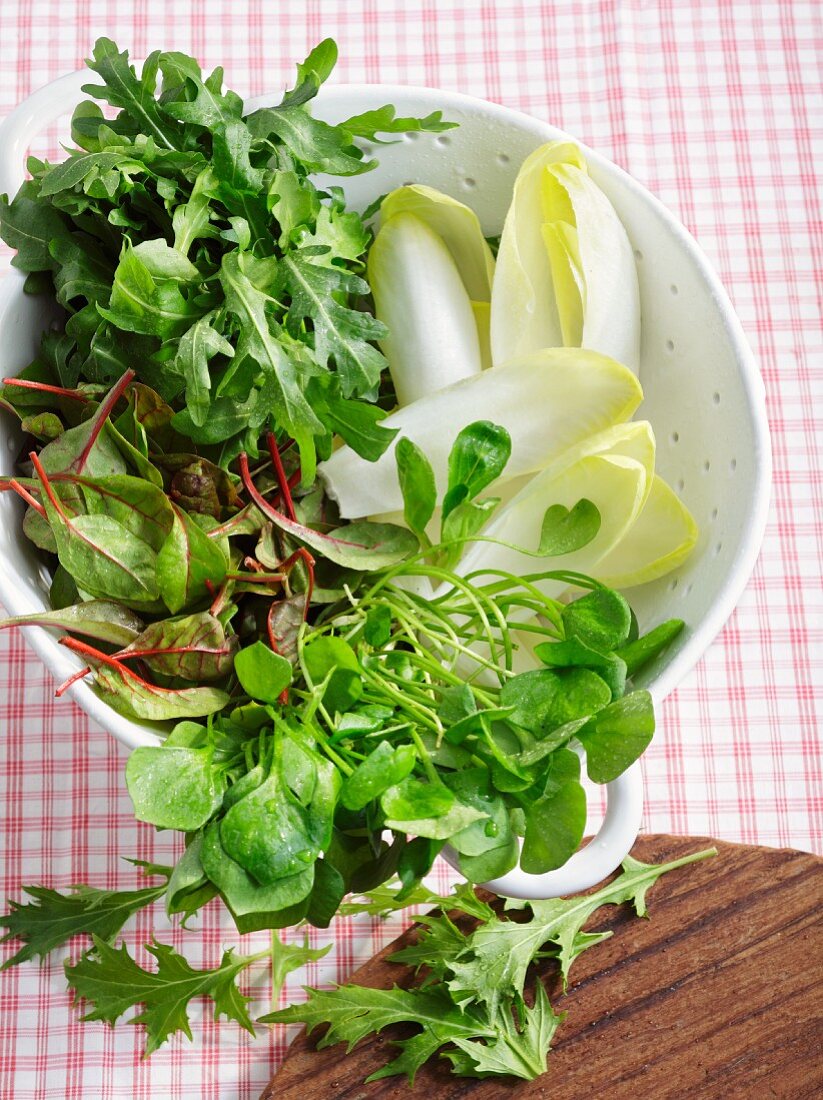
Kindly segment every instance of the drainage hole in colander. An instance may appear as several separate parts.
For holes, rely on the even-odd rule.
[[[736,459],[732,458],[729,464],[730,472],[733,473],[736,471],[737,465]]]
[[[715,405],[719,405],[721,400],[720,392],[713,392],[713,402]]]
[[[711,520],[714,521],[717,519],[718,513],[718,508],[713,508],[711,514]]]
[[[669,338],[666,342],[666,347],[669,352],[673,352],[674,348],[674,342],[670,339]]]
[[[705,460],[703,464],[703,469],[704,473],[708,473],[709,472],[711,468],[711,464],[709,460]]]
[[[691,583],[687,584],[683,592],[683,598],[687,597],[691,592],[693,588],[693,584]]]
[[[671,435],[671,440],[672,444],[678,444],[680,437],[678,432],[674,431]]]
[[[678,492],[682,492],[685,486],[684,478],[680,478],[677,482],[677,486]]]
[[[715,546],[714,550],[715,556],[719,555],[722,549],[722,542],[718,542]]]
[[[676,296],[679,292],[679,290],[676,284],[671,284],[670,289],[671,294]]]
[[[439,146],[444,147],[451,145],[451,138],[446,135],[439,135],[435,140],[435,144]]]
[[[466,190],[473,190],[476,186],[476,180],[472,178],[468,177],[462,181],[462,187]]]
[[[674,578],[670,583],[669,590],[673,592],[677,589],[678,585],[678,578]]]
[[[510,161],[509,155],[501,152],[497,156],[497,163],[502,166],[508,165]]]
[[[644,257],[642,251],[639,249],[635,249],[634,252],[635,259],[638,261],[642,261]]]
[[[418,132],[412,132],[407,132],[404,136],[407,141],[417,141],[420,136]]]

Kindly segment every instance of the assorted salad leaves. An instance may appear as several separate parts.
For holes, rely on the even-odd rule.
[[[31,365],[3,383],[2,406],[19,420],[26,439],[15,476],[0,481],[27,504],[22,528],[52,567],[51,610],[0,623],[54,628],[83,664],[58,694],[82,677],[120,715],[157,725],[163,739],[132,752],[125,775],[137,820],[185,834],[185,849],[174,868],[145,867],[163,883],[121,893],[79,886],[67,896],[35,886],[2,922],[24,944],[6,965],[44,954],[82,932],[93,944],[66,975],[95,1018],[111,1022],[138,1003],[151,1052],[176,1030],[191,1035],[185,1006],[197,994],[253,1032],[236,976],[265,956],[278,982],[318,952],[273,941],[271,950],[196,971],[169,945],[149,945],[157,969],[146,971],[114,939],[130,913],[162,897],[168,914],[185,920],[219,896],[241,933],[305,924],[326,928],[353,892],[389,909],[431,899],[420,883],[446,845],[468,882],[488,882],[519,866],[535,875],[561,866],[580,844],[587,816],[581,769],[595,783],[610,783],[642,754],[655,731],[652,700],[631,681],[684,627],[674,619],[644,634],[617,585],[650,579],[681,561],[697,537],[690,515],[654,471],[654,437],[648,424],[624,424],[643,398],[635,373],[637,316],[609,331],[608,314],[632,307],[631,280],[617,298],[626,232],[570,147],[548,147],[525,164],[496,260],[472,210],[430,188],[405,185],[364,213],[348,210],[340,186],[319,187],[312,175],[348,177],[375,167],[358,142],[453,126],[438,113],[401,119],[389,105],[331,125],[308,109],[337,59],[333,41],[315,47],[278,105],[247,112],[240,98],[182,53],[152,53],[138,74],[112,41],[94,46],[92,97],[74,112],[69,158],[56,164],[30,159],[31,179],[0,205],[0,230],[31,293],[48,293],[64,313]],[[423,989],[371,995],[368,1011],[347,1016],[346,988],[273,1018],[333,1021],[328,1037],[355,1039],[398,1018],[423,1026],[388,1071],[409,1074],[446,1043],[456,1073],[537,1075],[558,1022],[541,987],[527,1005],[522,975],[538,948],[556,941],[564,968],[589,941],[579,931],[586,916],[606,900],[636,900],[663,869],[629,863],[618,883],[582,903],[533,903],[534,934],[522,948],[508,942],[529,925],[500,920],[466,888],[458,905],[485,923],[468,940],[445,916],[429,919],[418,957],[433,974]],[[520,284],[545,292],[548,320],[509,335],[498,305]],[[628,366],[604,355],[603,332],[614,331]],[[524,211],[542,210],[540,234],[524,223]],[[506,960],[518,973],[488,977]]]

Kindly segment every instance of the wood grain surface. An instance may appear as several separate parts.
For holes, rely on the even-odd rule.
[[[398,1077],[363,1085],[364,1078],[391,1059],[390,1039],[414,1033],[393,1028],[364,1040],[347,1056],[344,1043],[317,1052],[314,1036],[299,1035],[261,1100],[362,1100],[409,1097],[430,1100],[533,1100],[602,1100],[688,1098],[758,1100],[775,1097],[793,1100],[823,1096],[823,921],[823,861],[802,852],[727,844],[704,838],[652,835],[639,838],[632,853],[646,862],[663,862],[716,844],[718,857],[665,874],[648,893],[650,920],[637,919],[627,906],[605,908],[591,919],[589,930],[613,929],[614,937],[584,953],[572,968],[568,995],[561,997],[552,962],[544,964],[543,976],[555,1010],[568,1013],[556,1036],[547,1074],[531,1083],[490,1079],[479,1081],[452,1077],[445,1059],[434,1059],[419,1072],[412,1090]],[[351,975],[351,982],[376,987],[411,984],[411,970],[385,961],[387,956],[415,938],[414,927]]]

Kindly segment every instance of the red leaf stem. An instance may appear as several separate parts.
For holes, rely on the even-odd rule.
[[[48,477],[36,453],[32,451],[29,456],[42,488],[48,499],[66,525],[71,526],[70,520],[65,512],[59,499],[54,492]]]
[[[272,616],[280,601],[274,600],[268,613],[266,623],[269,642],[271,648],[276,654],[281,655],[274,629],[272,621]],[[288,704],[289,698],[289,691],[288,686],[283,689],[278,698],[278,702],[284,706]]]
[[[226,579],[247,583],[268,585],[266,584],[281,583],[285,579],[285,575],[278,573],[265,574],[255,573],[240,573],[226,573]]]
[[[288,478],[287,478],[275,437],[270,431],[267,435],[267,444],[280,489],[284,508],[290,519],[296,520],[296,516]]]
[[[95,426],[83,450],[73,464],[78,471],[82,471],[88,458],[90,452],[96,441],[103,426],[135,376],[135,371],[128,369],[115,384],[99,407],[94,415]]]
[[[18,378],[8,377],[2,379],[2,385],[16,387],[50,393],[68,399],[88,403],[92,398],[77,391],[41,382]]]
[[[0,490],[5,488],[9,488],[13,490],[42,516],[45,518],[46,514],[45,510],[41,503],[34,498],[30,492],[15,479],[13,478],[8,481],[7,486],[0,486]]]
[[[60,697],[76,682],[84,677],[91,672],[90,666],[86,666],[63,682],[55,691],[55,696]]]

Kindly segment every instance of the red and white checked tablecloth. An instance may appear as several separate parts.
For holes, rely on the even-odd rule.
[[[821,596],[823,368],[820,193],[823,8],[813,1],[772,3],[615,0],[610,2],[441,0],[174,0],[0,0],[0,115],[41,84],[80,66],[97,35],[107,34],[139,58],[156,48],[185,50],[209,66],[223,64],[229,85],[248,95],[284,86],[296,60],[325,35],[336,37],[342,55],[334,80],[419,84],[458,90],[515,107],[557,124],[623,166],[668,205],[694,234],[721,274],[759,361],[765,382],[775,461],[772,509],[763,552],[738,610],[697,667],[662,707],[659,733],[645,758],[646,830],[712,835],[728,840],[819,849],[823,840],[820,728],[823,675],[823,600]],[[54,684],[19,636],[0,634],[0,814],[3,896],[18,897],[23,882],[133,887],[138,877],[123,855],[168,862],[176,854],[173,841],[134,821],[123,781],[124,752],[68,700],[54,701]],[[145,1062],[139,1029],[80,1022],[65,990],[60,956],[39,967],[31,962],[0,975],[0,1096],[26,1100],[57,1098],[256,1098],[283,1056],[287,1037],[282,1029],[253,1038],[195,1006],[193,1045],[178,1037]],[[341,922],[314,940],[335,943],[327,959],[291,976],[282,1000],[299,995],[300,984],[340,979],[397,933],[401,922]],[[199,921],[200,936],[173,931],[157,913],[140,915],[124,936],[133,949],[154,931],[185,950],[194,964],[216,965],[222,947],[240,940],[213,902]],[[261,1012],[269,997],[263,974],[251,987]],[[249,936],[243,949],[260,949],[267,937]]]

